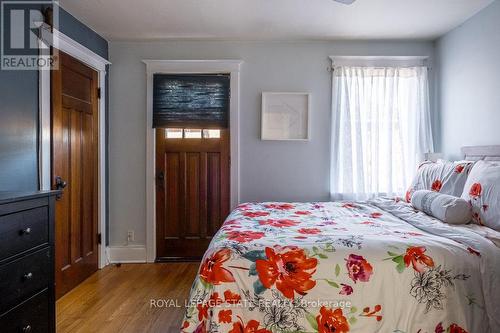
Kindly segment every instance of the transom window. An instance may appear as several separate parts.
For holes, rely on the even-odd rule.
[[[165,128],[165,138],[170,139],[183,139],[181,138],[188,139],[219,139],[221,134],[219,129],[197,129],[169,128]]]

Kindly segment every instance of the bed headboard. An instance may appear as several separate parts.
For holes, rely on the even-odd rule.
[[[466,160],[475,160],[473,161],[481,160],[500,161],[500,145],[493,145],[489,146],[474,146],[462,147],[462,153]]]

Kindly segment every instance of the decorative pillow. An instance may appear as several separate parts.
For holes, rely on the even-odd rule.
[[[471,203],[472,207],[472,215],[473,221],[481,225],[487,226],[500,232],[500,162],[486,161],[478,161],[472,169],[466,183],[461,197]]]
[[[452,224],[465,224],[471,221],[472,215],[470,204],[465,200],[460,198],[427,190],[416,190],[411,197],[411,202],[414,207],[419,210],[444,222]]]
[[[450,162],[441,160],[437,162],[431,162],[429,161],[422,163],[419,167],[412,183],[406,194],[406,201],[411,203],[411,197],[414,192],[418,190],[429,190],[458,197],[460,197],[462,193],[469,173],[474,163],[465,161],[455,162]]]

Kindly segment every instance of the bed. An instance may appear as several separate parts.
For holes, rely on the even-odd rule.
[[[454,226],[446,224],[412,208],[409,204],[398,198],[379,198],[366,202],[328,202],[294,203],[273,202],[240,204],[230,215],[214,238],[201,263],[198,275],[193,284],[181,332],[246,332],[251,333],[286,332],[317,332],[321,333],[362,332],[425,333],[500,332],[500,249],[495,243],[500,244],[500,234],[476,225]],[[468,147],[463,149],[466,159],[500,159],[500,146]]]

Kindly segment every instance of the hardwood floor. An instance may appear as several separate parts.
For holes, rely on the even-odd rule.
[[[111,265],[95,273],[81,284],[57,301],[57,312],[56,317],[58,333],[70,332],[74,333],[81,332],[128,332],[132,333],[153,332],[179,332],[184,311],[184,304],[198,269],[199,263],[158,263],[156,264],[124,264],[119,267]],[[171,307],[155,308],[151,306],[151,299],[176,300],[181,307]]]

